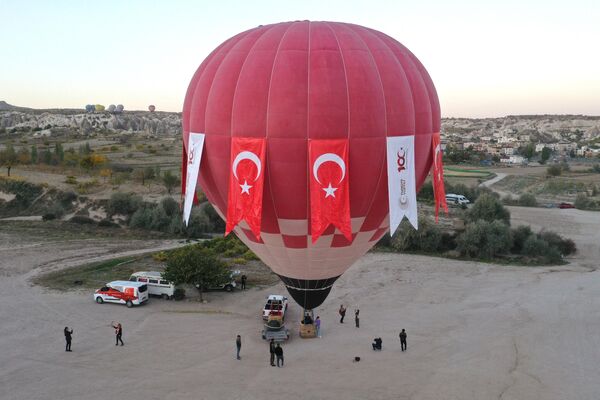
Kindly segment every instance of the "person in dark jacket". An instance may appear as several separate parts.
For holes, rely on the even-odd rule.
[[[124,344],[122,340],[122,327],[121,323],[117,323],[115,326],[113,323],[112,327],[115,329],[116,339],[116,344],[118,347],[120,341],[122,347]]]
[[[281,365],[283,368],[284,362],[283,350],[282,347],[279,345],[281,344],[277,344],[275,350],[275,354],[277,358],[277,367],[280,367],[280,362],[281,360]]]
[[[340,323],[343,323],[346,312],[346,309],[342,304],[339,309],[339,315],[341,316]]]
[[[372,344],[373,350],[382,350],[382,340],[379,336],[379,338],[375,338],[373,343]]]
[[[245,290],[246,289],[246,285],[247,277],[244,273],[241,277],[241,290]]]
[[[355,324],[356,328],[359,328],[359,314],[360,310],[358,309],[356,309],[355,312]]]
[[[70,331],[68,327],[65,327],[64,330],[64,334],[66,342],[66,347],[65,351],[70,352],[71,352],[71,346],[73,330],[71,327]]]
[[[405,351],[407,348],[407,335],[404,328],[402,330],[399,335],[400,340],[401,344],[401,351]]]
[[[276,347],[275,344],[274,339],[271,339],[269,344],[270,354],[270,365],[274,367],[275,365],[275,351]]]
[[[236,342],[236,346],[237,352],[236,356],[237,360],[239,360],[241,359],[240,354],[242,342],[241,341],[241,336],[239,335],[237,335]]]

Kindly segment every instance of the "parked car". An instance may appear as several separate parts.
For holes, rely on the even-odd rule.
[[[141,282],[146,283],[148,287],[148,291],[149,295],[153,295],[160,296],[165,299],[170,299],[174,295],[175,287],[173,283],[162,278],[161,272],[155,271],[139,271],[132,274],[129,280],[133,282]]]
[[[148,300],[148,286],[142,282],[118,281],[114,281],[108,283],[103,287],[95,291],[94,296],[94,300],[99,304],[106,302],[124,304],[128,307],[132,307],[134,305],[140,305]]]
[[[277,312],[277,313],[281,312],[282,320],[285,318],[285,313],[288,307],[288,298],[284,296],[280,295],[270,295],[267,297],[267,301],[263,309],[262,313],[262,317],[265,321],[269,319],[269,315],[273,312]]]
[[[241,270],[235,270],[231,272],[230,276],[231,280],[230,281],[219,286],[211,287],[207,289],[209,290],[224,290],[228,292],[232,292],[237,286],[237,284],[235,280],[236,277],[241,274]],[[195,286],[198,287],[198,285]]]
[[[467,205],[471,202],[463,195],[451,194],[446,194],[446,201],[448,205],[454,205],[458,206]]]
[[[558,208],[563,209],[568,209],[575,208],[574,204],[566,202],[561,202],[560,204],[559,202]]]

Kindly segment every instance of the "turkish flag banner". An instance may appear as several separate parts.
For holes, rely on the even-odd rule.
[[[439,208],[442,206],[447,215],[448,211],[443,176],[443,163],[442,158],[443,154],[441,150],[440,137],[440,133],[438,132],[432,134],[432,142],[433,160],[432,165],[433,187],[435,202],[435,210],[436,224],[438,221]]]
[[[266,142],[265,138],[253,138],[233,137],[231,144],[231,156],[226,228],[225,235],[228,235],[241,220],[245,220],[257,239],[260,239],[264,177]]]
[[[315,243],[329,225],[333,224],[346,238],[350,242],[352,242],[352,232],[350,214],[349,189],[348,151],[348,139],[339,140],[309,140],[310,182],[311,226],[312,242]]]

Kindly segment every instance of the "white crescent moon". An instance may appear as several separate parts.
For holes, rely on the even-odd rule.
[[[320,184],[321,183],[318,177],[318,171],[321,165],[326,162],[333,162],[337,164],[340,168],[342,172],[342,175],[338,183],[344,179],[346,171],[345,163],[343,159],[337,155],[332,153],[325,153],[318,157],[315,161],[313,165],[313,174],[316,181]]]
[[[253,162],[256,166],[257,170],[257,174],[254,180],[255,181],[258,179],[261,173],[262,164],[258,156],[252,152],[248,151],[241,151],[236,157],[233,162],[232,167],[233,173],[236,179],[238,179],[237,172],[237,166],[242,160],[247,159]]]

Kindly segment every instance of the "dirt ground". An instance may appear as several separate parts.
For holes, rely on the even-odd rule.
[[[92,294],[51,292],[30,284],[30,278],[39,272],[181,244],[163,240],[61,239],[19,235],[0,230],[0,321],[0,399],[105,399],[107,395],[138,399],[254,399],[277,398],[324,399],[600,399],[600,271],[596,270],[600,252],[600,214],[576,210],[510,208],[514,222],[552,229],[573,238],[581,251],[568,265],[557,267],[508,267],[419,256],[378,253],[365,255],[338,280],[325,304],[315,311],[323,320],[323,338],[303,340],[296,335],[301,310],[293,303],[287,323],[294,335],[284,346],[286,365],[280,369],[268,366],[268,348],[260,336],[260,310],[268,293],[285,293],[282,285],[233,293],[211,292],[207,305],[194,301],[170,302],[154,299],[139,308],[93,303]],[[340,304],[348,306],[349,316],[360,307],[361,328],[355,328],[351,316],[341,325],[336,312]],[[125,347],[115,347],[111,320],[123,323]],[[73,327],[73,353],[64,352],[63,327]],[[402,354],[397,334],[402,327],[408,332],[408,351]],[[242,334],[242,361],[235,360],[235,335]],[[375,336],[383,337],[383,351],[374,353],[369,345]],[[362,358],[359,363],[351,362],[356,355]]]

